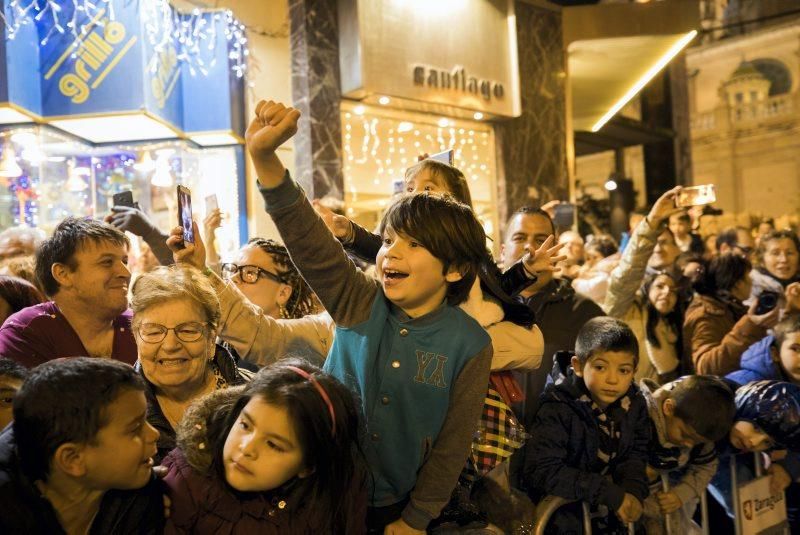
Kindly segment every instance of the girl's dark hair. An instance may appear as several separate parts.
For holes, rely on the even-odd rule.
[[[286,358],[259,370],[223,421],[211,420],[208,424],[208,438],[215,452],[210,469],[225,482],[223,450],[228,435],[244,407],[256,395],[268,403],[287,409],[303,454],[303,465],[312,472],[308,477],[290,480],[282,488],[288,492],[288,496],[281,496],[293,510],[289,514],[298,514],[297,508],[301,508],[302,522],[314,533],[362,533],[363,529],[366,498],[367,468],[359,443],[360,421],[356,397],[345,385],[305,360],[297,358]],[[334,435],[328,406],[312,382],[288,367],[300,368],[313,376],[326,392],[333,407],[336,422]]]
[[[656,327],[660,318],[663,318],[678,336],[675,346],[680,354],[682,346],[682,336],[684,315],[682,293],[683,288],[685,285],[685,278],[675,271],[670,270],[666,270],[648,275],[643,282],[641,289],[643,301],[648,312],[645,329],[647,341],[652,345],[657,348],[661,347],[656,334]],[[649,292],[653,284],[659,276],[666,276],[673,280],[675,284],[676,302],[672,310],[667,314],[662,316],[650,301],[649,296]]]
[[[704,295],[713,296],[721,292],[728,292],[735,286],[737,282],[748,276],[752,268],[750,261],[742,256],[731,253],[726,253],[713,258],[710,263],[702,280],[697,284],[695,289],[699,293]]]
[[[274,240],[255,237],[247,242],[246,247],[257,247],[271,256],[279,269],[279,274],[283,281],[292,288],[292,293],[285,306],[288,319],[296,319],[314,313],[316,306],[316,299],[313,292],[292,262],[287,249]]]
[[[0,275],[0,298],[4,299],[9,305],[13,314],[25,308],[44,302],[45,298],[39,290],[31,283],[19,277],[4,275]]]
[[[461,171],[455,167],[439,161],[430,159],[424,159],[406,170],[405,177],[405,181],[407,182],[415,178],[418,174],[424,170],[428,170],[432,178],[439,178],[444,184],[449,194],[459,202],[473,208],[471,196],[467,180]]]
[[[470,207],[453,199],[450,195],[431,193],[402,196],[389,207],[380,224],[379,232],[382,236],[387,227],[391,227],[396,233],[412,237],[419,242],[435,257],[443,264],[443,275],[452,267],[456,267],[463,277],[459,281],[448,283],[446,298],[448,305],[455,306],[466,300],[472,287],[480,265],[486,255],[486,236],[484,230]]]

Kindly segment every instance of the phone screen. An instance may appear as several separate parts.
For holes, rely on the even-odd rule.
[[[114,194],[112,198],[114,206],[118,206],[135,207],[133,197],[132,191],[128,190],[129,191],[124,191]]]
[[[434,160],[453,166],[454,164],[454,149],[449,150],[435,154],[428,158]]]
[[[179,185],[177,188],[178,206],[178,211],[179,223],[183,229],[183,238],[184,242],[193,243],[195,242],[193,233],[192,218],[191,192],[188,188]]]
[[[715,186],[711,184],[697,186],[684,188],[683,188],[678,195],[676,202],[677,207],[686,207],[713,204],[716,200]]]

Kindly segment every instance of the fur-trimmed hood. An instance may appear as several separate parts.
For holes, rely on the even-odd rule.
[[[208,433],[209,427],[222,424],[228,417],[232,409],[243,393],[246,386],[242,385],[215,391],[199,399],[187,409],[181,422],[176,430],[177,444],[182,451],[189,465],[200,474],[207,475],[212,461],[213,454]]]

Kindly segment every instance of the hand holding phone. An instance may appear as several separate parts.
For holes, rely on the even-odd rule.
[[[132,191],[128,190],[114,194],[112,198],[113,206],[124,206],[129,207],[136,208],[135,204],[133,200],[133,196]]]
[[[676,201],[676,207],[682,208],[687,207],[712,204],[716,201],[716,196],[715,185],[711,184],[682,188],[678,194]]]
[[[210,215],[213,211],[219,209],[218,199],[216,194],[212,194],[205,197],[206,216]]]
[[[189,188],[179,185],[177,188],[178,210],[178,216],[179,224],[183,229],[183,241],[193,244],[195,242],[193,230],[192,208],[191,201],[191,192]]]

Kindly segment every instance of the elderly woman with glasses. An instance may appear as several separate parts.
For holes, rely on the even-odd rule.
[[[251,377],[246,371],[238,369],[233,358],[227,350],[215,343],[220,316],[219,301],[208,278],[196,269],[186,266],[160,267],[140,276],[132,287],[130,305],[133,312],[132,324],[138,350],[137,368],[147,382],[148,420],[160,433],[157,462],[175,446],[175,430],[188,406],[197,399],[214,390],[245,383]]]

